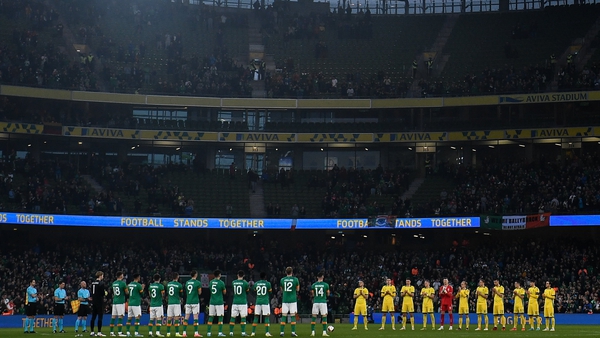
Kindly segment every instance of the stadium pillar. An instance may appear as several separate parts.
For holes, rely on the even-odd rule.
[[[128,150],[128,145],[120,145],[117,151],[117,159],[119,164],[123,163],[127,160]]]
[[[533,159],[533,150],[534,144],[532,143],[533,144],[526,145],[524,149],[525,149],[525,156],[528,163],[530,163]]]
[[[34,140],[30,142],[31,145],[28,150],[30,155],[32,159],[38,162],[39,162],[40,158],[41,149],[39,148],[41,147],[40,142],[39,140]]]

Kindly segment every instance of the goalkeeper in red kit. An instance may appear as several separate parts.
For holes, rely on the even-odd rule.
[[[439,289],[439,294],[441,302],[441,313],[440,317],[441,319],[440,326],[438,330],[444,330],[444,313],[448,312],[450,323],[449,330],[452,330],[453,320],[452,306],[453,298],[453,287],[449,283],[448,279],[444,277],[443,281],[443,285]]]

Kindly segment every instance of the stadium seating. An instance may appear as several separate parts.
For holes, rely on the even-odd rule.
[[[118,172],[102,176],[101,173],[97,173],[96,178],[108,192],[122,199],[125,214],[136,214],[136,200],[139,200],[140,206],[139,214],[181,215],[199,217],[227,217],[226,208],[229,203],[233,209],[231,217],[246,217],[250,215],[248,182],[245,175],[238,175],[233,181],[226,171],[218,170],[195,172],[184,166],[172,165],[158,168],[151,168],[145,167],[126,169],[124,177]],[[188,214],[184,208],[189,205],[193,205],[193,210]],[[135,189],[137,184],[140,189]]]
[[[353,24],[357,24],[358,19],[354,16],[351,22],[341,20],[335,21],[331,18],[326,21],[324,31],[320,32],[317,39],[298,39],[290,38],[284,39],[284,35],[292,21],[283,20],[280,25],[280,35],[275,36],[268,48],[268,52],[274,52],[277,64],[283,66],[286,60],[292,58],[297,72],[321,72],[328,81],[333,77],[346,80],[346,74],[354,74],[359,73],[364,81],[377,76],[379,71],[383,71],[395,80],[406,77],[413,61],[418,53],[430,48],[444,20],[443,16],[406,16],[402,17],[373,17],[372,22],[373,37],[369,39],[355,38],[351,37],[343,38],[338,37],[345,30],[349,30]],[[315,58],[315,46],[320,40],[327,45],[327,58]]]
[[[446,45],[443,53],[451,55],[444,69],[443,76],[447,79],[461,79],[467,74],[473,73],[477,74],[487,68],[504,68],[508,66],[519,70],[526,66],[533,66],[538,65],[545,67],[550,60],[550,56],[554,54],[558,57],[570,46],[574,39],[583,37],[598,17],[600,6],[594,5],[549,7],[541,11],[518,11],[507,13],[487,13],[468,15],[461,15]],[[505,51],[506,42],[518,51],[518,57],[507,59]]]

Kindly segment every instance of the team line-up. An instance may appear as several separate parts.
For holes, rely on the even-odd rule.
[[[163,337],[161,326],[164,315],[163,298],[167,299],[167,321],[166,336],[170,338],[172,326],[176,337],[187,337],[188,320],[193,320],[194,337],[202,337],[198,330],[202,286],[197,271],[190,271],[191,278],[182,285],[179,281],[179,274],[173,273],[170,281],[164,285],[159,274],[154,275],[147,291],[150,298],[149,336]],[[441,305],[441,320],[438,330],[444,330],[444,314],[449,313],[449,330],[453,329],[452,303],[454,298],[458,299],[459,329],[461,331],[464,317],[466,331],[470,326],[468,301],[470,296],[478,297],[476,310],[478,321],[476,330],[488,330],[489,322],[487,311],[489,296],[493,297],[493,329],[497,330],[499,323],[505,331],[504,300],[508,291],[495,279],[491,292],[481,279],[473,296],[463,280],[455,295],[452,285],[445,278],[438,291]],[[140,325],[142,296],[146,291],[139,274],[134,274],[131,283],[125,284],[123,272],[116,272],[116,280],[109,286],[112,293],[112,314],[110,324],[110,336],[129,337],[143,337],[139,330]],[[261,279],[252,286],[244,279],[244,271],[238,271],[236,280],[232,281],[233,299],[228,334],[233,337],[235,320],[240,316],[241,336],[246,337],[246,318],[248,314],[247,294],[252,290],[256,294],[255,313],[250,336],[255,336],[261,315],[265,325],[265,336],[271,337],[269,320],[272,289],[271,283],[266,280],[266,274],[261,272]],[[75,336],[80,337],[87,332],[87,318],[91,308],[91,336],[104,337],[102,330],[102,319],[104,311],[104,300],[109,288],[104,282],[104,272],[98,271],[89,291],[85,281],[81,281],[76,300],[71,301],[78,316],[75,325]],[[555,331],[554,308],[555,291],[548,281],[542,294],[533,281],[527,290],[523,289],[518,281],[513,291],[515,320],[512,330],[516,331],[520,319],[522,332],[526,330],[524,311],[525,296],[529,298],[528,311],[530,330],[541,330],[542,319],[539,314],[539,296],[544,298],[545,331]],[[287,267],[285,276],[280,281],[282,293],[280,336],[284,336],[286,323],[291,324],[291,336],[296,337],[297,294],[300,289],[299,279],[293,276],[293,268]],[[224,296],[227,292],[225,284],[221,279],[221,272],[217,270],[208,285],[210,294],[207,335],[211,336],[215,316],[218,320],[218,337],[225,337],[223,330],[223,319],[225,312]],[[311,328],[311,336],[315,336],[316,317],[321,317],[322,337],[335,329],[327,323],[327,299],[330,294],[329,286],[324,280],[324,274],[320,272],[311,287],[311,296],[313,300]],[[402,298],[402,326],[399,330],[405,330],[410,317],[411,329],[415,330],[414,313],[414,300],[416,290],[408,278],[399,293]],[[65,333],[63,325],[66,303],[69,299],[65,289],[65,282],[60,282],[54,293],[54,310],[53,333]],[[394,301],[397,291],[390,278],[381,290],[383,318],[380,330],[384,330],[387,316],[391,315],[391,328],[395,331],[394,310]],[[364,328],[368,331],[367,310],[368,290],[360,280],[353,296],[355,301],[353,330],[357,330],[359,317],[363,316]],[[422,297],[423,330],[427,329],[427,317],[431,317],[431,327],[435,330],[434,309],[435,290],[426,279],[420,293]],[[27,289],[25,333],[35,333],[34,328],[38,297],[35,280],[31,280]],[[181,312],[181,299],[185,295],[184,317]],[[123,333],[123,324],[127,306],[126,329]],[[99,327],[94,331],[96,319]],[[131,328],[132,324],[135,330],[132,335]]]

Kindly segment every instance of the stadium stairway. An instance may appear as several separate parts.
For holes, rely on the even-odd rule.
[[[449,193],[454,190],[455,185],[453,181],[445,177],[441,176],[430,176],[425,178],[424,178],[422,183],[419,187],[414,193],[411,200],[411,204],[413,208],[420,205],[425,205],[431,201],[440,198],[440,193],[444,190]]]
[[[579,51],[577,56],[574,60],[574,64],[577,70],[581,71],[585,65],[587,65],[588,61],[591,59],[597,48],[592,48],[591,44],[598,35],[600,31],[600,18],[599,16],[592,26],[588,31],[583,39],[581,48]]]
[[[426,77],[427,69],[425,63],[428,59],[427,55],[434,54],[433,59],[434,62],[431,76],[439,76],[442,72],[444,67],[450,56],[451,55],[443,55],[442,52],[459,18],[459,14],[448,14],[439,32],[430,49],[419,54],[416,58],[418,66],[417,75],[412,84],[411,89],[418,97],[420,89],[418,84],[420,79]],[[407,78],[412,78],[412,67],[409,67]]]
[[[417,178],[410,183],[409,187],[401,196],[401,200],[411,199],[419,189],[425,180],[424,178]]]
[[[250,214],[252,218],[262,218],[266,217],[266,213],[264,199],[264,193],[262,185],[262,181],[258,181],[256,185],[255,192],[250,191],[249,196],[250,210]]]
[[[252,60],[256,59],[263,60],[265,59],[265,47],[263,43],[263,36],[261,32],[261,23],[259,18],[255,15],[249,15],[248,20],[249,27],[248,32],[248,60]],[[258,81],[251,81],[252,91],[252,97],[258,98],[262,98],[266,97],[265,83],[262,79]]]
[[[92,187],[96,193],[100,193],[104,190],[100,184],[90,175],[81,175],[81,176],[88,184],[88,185]]]

